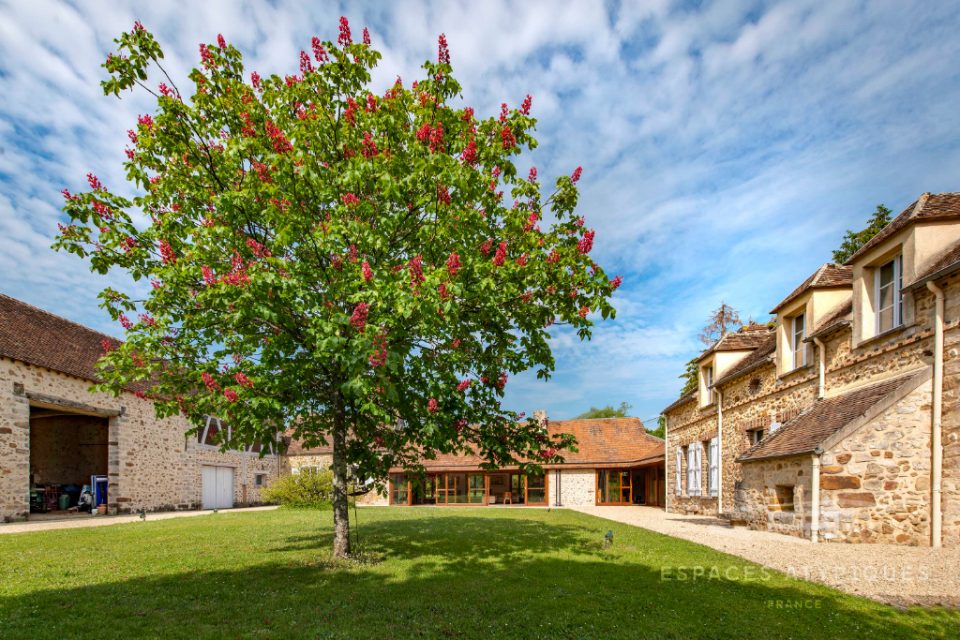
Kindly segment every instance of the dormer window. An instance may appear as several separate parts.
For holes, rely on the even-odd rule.
[[[711,388],[714,381],[714,370],[712,365],[708,365],[701,368],[701,378],[702,382],[701,397],[701,406],[706,406],[712,404],[714,401],[714,390]]]
[[[875,298],[877,306],[876,313],[878,334],[888,331],[902,324],[902,287],[901,258],[898,256],[875,269]]]
[[[791,323],[791,343],[793,359],[793,368],[795,369],[806,365],[806,350],[804,342],[805,334],[805,314],[802,313],[792,318]]]

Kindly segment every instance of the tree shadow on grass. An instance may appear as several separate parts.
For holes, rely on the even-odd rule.
[[[885,638],[951,637],[959,618],[943,610],[902,612],[814,585],[800,583],[771,572],[765,579],[758,567],[729,556],[704,551],[680,540],[617,528],[617,547],[605,549],[600,539],[608,522],[593,529],[547,518],[499,518],[447,513],[360,522],[362,547],[383,561],[370,565],[329,562],[329,529],[316,536],[293,534],[263,551],[259,564],[231,570],[213,570],[117,581],[69,589],[52,588],[0,601],[0,638],[132,637],[489,638],[639,638],[820,637],[856,632],[857,636],[881,635]],[[694,577],[692,565],[682,580],[677,563],[713,563],[720,575]],[[754,567],[755,575],[748,578],[744,567]]]

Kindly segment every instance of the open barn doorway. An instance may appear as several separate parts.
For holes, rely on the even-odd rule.
[[[30,419],[30,469],[29,473],[30,511],[32,520],[95,512],[101,503],[105,511],[107,505],[109,450],[109,418],[73,412],[61,408],[31,406]]]

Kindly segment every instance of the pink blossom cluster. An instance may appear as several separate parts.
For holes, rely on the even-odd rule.
[[[359,204],[360,200],[355,194],[351,193],[347,193],[342,196],[341,199],[344,204],[348,206],[354,206]]]
[[[432,413],[436,413],[438,411],[439,407],[438,401],[434,398],[430,398],[427,404],[427,408],[428,412]]]
[[[278,153],[286,153],[294,150],[292,145],[277,125],[268,119],[265,125],[266,131],[273,144],[274,150]]]
[[[360,302],[355,307],[350,319],[350,323],[358,332],[363,333],[367,322],[369,311],[369,304],[365,302]]]
[[[578,243],[578,250],[585,255],[592,251],[595,233],[595,230],[589,230],[584,233],[584,235]]]
[[[326,62],[329,58],[327,53],[319,38],[315,36],[312,39],[312,48],[315,60],[320,63]]]
[[[501,241],[495,253],[493,260],[493,264],[498,267],[503,265],[505,263],[508,245],[507,241]]]
[[[341,16],[339,22],[339,32],[338,43],[342,46],[346,46],[352,44],[352,37],[348,21],[345,16]]]
[[[202,372],[201,377],[204,384],[208,390],[213,391],[219,389],[220,387],[219,383],[215,380],[211,374],[207,372]]]
[[[373,340],[374,351],[370,356],[368,360],[371,367],[373,368],[377,368],[386,364],[387,358],[387,341],[385,332],[380,332]]]
[[[408,261],[408,271],[411,285],[414,290],[418,290],[420,285],[425,281],[422,266],[422,256],[416,255]]]
[[[450,55],[447,41],[445,34],[441,33],[438,38],[438,62],[441,64],[450,65]]]
[[[251,388],[255,385],[252,380],[242,372],[237,372],[234,376],[234,378],[241,387]]]
[[[162,261],[165,264],[176,264],[176,255],[172,247],[168,241],[161,239],[159,242],[159,249]]]
[[[472,385],[472,381],[468,379],[463,379],[457,386],[457,392],[463,392]]]
[[[460,257],[456,252],[452,252],[448,258],[446,264],[448,273],[451,277],[455,277],[461,268]]]
[[[521,113],[526,116],[530,115],[531,108],[532,104],[532,97],[528,94],[525,98],[522,104],[521,109]]]
[[[374,274],[369,262],[365,260],[362,262],[361,269],[363,280],[368,283],[373,279]]]

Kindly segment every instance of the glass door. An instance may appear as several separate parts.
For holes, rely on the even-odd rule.
[[[486,490],[485,476],[482,474],[471,474],[469,477],[469,483],[468,500],[470,504],[484,504],[485,500]]]
[[[545,505],[547,502],[546,479],[546,474],[536,476],[526,476],[526,492],[525,501],[527,505]]]
[[[395,505],[409,505],[409,488],[406,476],[403,474],[392,474],[390,478],[390,504]]]

